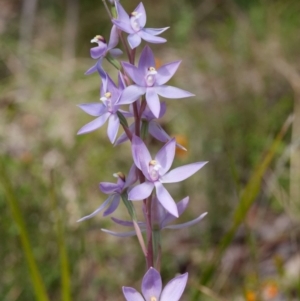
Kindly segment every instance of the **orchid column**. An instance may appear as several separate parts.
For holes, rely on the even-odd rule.
[[[96,118],[81,128],[77,134],[85,134],[100,128],[108,120],[107,135],[110,142],[115,145],[119,145],[127,141],[131,142],[132,158],[132,165],[127,174],[120,172],[113,174],[117,179],[117,183],[105,182],[100,182],[100,190],[109,197],[95,211],[79,220],[82,221],[90,218],[103,211],[103,216],[113,214],[122,201],[129,215],[129,220],[122,220],[112,216],[114,222],[125,227],[132,227],[132,230],[120,233],[105,229],[101,229],[106,233],[121,237],[132,236],[136,235],[146,260],[146,273],[142,281],[142,295],[130,287],[123,287],[124,297],[129,301],[138,301],[143,300],[156,301],[179,300],[186,285],[187,279],[187,273],[176,277],[168,283],[162,291],[162,279],[159,273],[162,257],[161,242],[161,230],[166,228],[173,229],[178,229],[198,223],[207,213],[202,214],[192,221],[182,224],[168,225],[181,215],[188,205],[189,196],[177,203],[164,186],[165,183],[176,183],[184,180],[191,176],[203,167],[208,162],[198,162],[171,169],[175,154],[176,147],[186,150],[164,131],[157,121],[166,113],[166,103],[160,101],[160,97],[172,99],[185,98],[193,96],[190,92],[166,84],[175,73],[182,61],[171,62],[156,69],[154,55],[148,44],[142,49],[137,66],[135,63],[136,50],[143,40],[149,43],[157,44],[167,42],[160,36],[168,27],[159,29],[145,28],[146,20],[146,12],[141,2],[132,13],[128,15],[120,3],[116,1],[110,11],[104,0],[108,13],[111,18],[112,26],[109,42],[99,35],[92,39],[91,43],[97,43],[96,47],[91,48],[91,57],[97,61],[85,74],[91,74],[97,71],[101,79],[100,96],[100,102],[88,103],[78,105],[82,110]],[[145,142],[148,134],[164,144],[156,155],[151,154]],[[118,78],[118,85],[114,82],[103,66],[104,58],[115,67]],[[143,220],[138,222],[135,207],[135,201],[143,201]],[[122,51],[116,47],[120,41],[126,53],[128,61],[119,62],[116,58],[122,55]],[[117,138],[120,125],[125,132]],[[126,42],[124,34],[128,34]],[[134,121],[129,125],[128,120]]]

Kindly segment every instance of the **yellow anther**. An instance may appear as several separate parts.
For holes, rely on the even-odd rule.
[[[111,98],[111,93],[109,92],[107,92],[103,95],[107,98]]]
[[[153,296],[152,296],[150,300],[151,301],[157,301],[157,298]]]
[[[135,12],[135,11],[131,13],[131,16],[137,16],[138,14],[138,12]]]
[[[148,70],[149,71],[155,71],[157,70],[153,67],[149,67]]]
[[[149,165],[154,166],[158,163],[157,162],[156,160],[151,160],[149,163]]]
[[[125,175],[121,172],[116,173],[115,175],[124,181],[125,181]]]

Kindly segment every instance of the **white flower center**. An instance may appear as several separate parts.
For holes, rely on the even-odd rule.
[[[140,31],[141,27],[142,28],[140,24],[139,19],[142,15],[141,13],[136,12],[132,12],[130,17],[130,21],[132,29],[136,32]]]
[[[160,175],[159,176],[159,171],[161,168],[161,166],[156,162],[158,161],[152,160],[149,163],[149,174],[151,178],[151,180],[156,181],[157,181]]]
[[[112,107],[112,102],[111,98],[112,94],[110,92],[106,92],[103,97],[100,98],[100,99],[107,108],[108,111],[111,112],[112,112],[113,106]]]
[[[155,82],[156,78],[156,76],[155,76],[157,73],[156,69],[153,67],[149,67],[146,75],[146,82],[147,86],[153,86]]]

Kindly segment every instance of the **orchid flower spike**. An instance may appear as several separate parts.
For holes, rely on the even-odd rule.
[[[91,57],[98,60],[96,64],[89,69],[87,70],[85,74],[88,75],[98,71],[102,78],[103,77],[105,76],[105,72],[102,67],[103,58],[108,54],[109,54],[113,57],[117,57],[121,55],[123,52],[119,49],[114,47],[118,44],[119,39],[118,32],[118,31],[115,25],[114,25],[111,30],[109,43],[107,45],[105,38],[100,35],[96,35],[91,41],[91,43],[96,43],[99,45],[98,46],[91,48],[90,51]]]
[[[133,12],[129,16],[119,2],[116,2],[115,4],[118,16],[117,19],[112,19],[112,22],[120,29],[125,32],[129,34],[128,38],[128,42],[131,48],[134,49],[140,45],[142,39],[150,43],[156,43],[154,44],[162,43],[166,42],[166,39],[156,36],[162,33],[170,27],[161,28],[157,29],[151,28],[144,28],[146,21],[146,12],[144,7],[142,3],[139,4]]]
[[[141,287],[142,295],[138,291],[131,287],[123,287],[123,293],[127,301],[171,301],[178,301],[181,297],[185,288],[187,281],[188,277],[188,273],[183,274],[176,277],[167,283],[167,284],[162,291],[162,282],[161,277],[158,271],[151,267],[146,273],[143,278]]]

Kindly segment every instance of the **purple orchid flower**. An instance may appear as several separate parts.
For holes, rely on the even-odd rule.
[[[147,122],[148,124],[148,128],[149,134],[158,140],[165,143],[172,139],[165,131],[161,126],[156,120],[156,118],[150,110],[148,106],[147,106],[143,112],[142,115],[142,120]],[[119,145],[123,143],[128,140],[128,136],[124,133],[116,140],[115,145]],[[166,104],[167,103],[163,102],[161,104],[161,108],[159,116],[159,119],[163,117],[166,111]],[[131,132],[133,135],[135,128],[135,122],[134,122],[128,127]],[[131,105],[129,109],[130,113],[125,117],[132,117],[134,116],[132,106]],[[177,143],[176,142],[176,146],[185,151],[186,151],[186,148],[185,148],[181,145]],[[138,106],[138,111],[140,108],[140,103],[139,101],[137,102]],[[139,125],[142,126],[142,124]]]
[[[105,38],[99,35],[95,36],[91,41],[91,43],[96,43],[99,45],[98,46],[91,48],[90,51],[91,57],[98,60],[96,64],[94,66],[87,70],[85,74],[88,75],[98,71],[101,76],[101,77],[105,77],[106,74],[102,67],[103,58],[109,53],[112,57],[116,57],[120,56],[123,52],[119,49],[114,47],[118,44],[119,39],[118,32],[118,31],[115,25],[114,25],[111,30],[109,43],[107,45]]]
[[[102,192],[109,195],[109,196],[95,211],[88,215],[78,220],[77,223],[93,217],[103,210],[106,206],[107,208],[103,215],[103,216],[107,216],[115,211],[119,205],[121,197],[121,195],[130,185],[134,184],[137,180],[136,172],[136,168],[133,164],[128,174],[127,180],[121,172],[112,175],[117,178],[117,183],[103,182],[100,183],[99,187]]]
[[[176,99],[194,96],[194,94],[184,90],[171,86],[164,85],[174,74],[178,68],[181,61],[177,61],[161,66],[157,71],[155,68],[155,61],[153,53],[149,46],[145,46],[142,52],[139,60],[138,67],[126,62],[122,62],[123,68],[135,83],[135,85],[128,86],[124,91],[119,102],[121,104],[129,104],[135,101],[140,97],[145,94],[147,103],[151,111],[156,118],[158,118],[160,113],[161,107],[158,95],[163,97]]]
[[[155,196],[152,200],[152,206],[151,210],[152,224],[153,226],[158,225],[160,230],[167,229],[180,229],[188,227],[196,224],[200,222],[207,214],[207,212],[203,213],[195,219],[185,223],[172,225],[168,225],[176,219],[176,217],[163,208]],[[104,232],[111,235],[121,237],[127,237],[136,235],[136,231],[120,232],[116,232],[105,229],[100,229]],[[186,197],[176,204],[179,216],[185,211],[188,205],[189,201],[189,197]],[[112,217],[111,219],[117,224],[127,227],[132,227],[134,226],[132,221],[126,221],[122,220]],[[142,232],[145,232],[147,226],[145,222],[139,222],[138,224]]]
[[[156,190],[156,194],[159,201],[164,208],[174,216],[178,217],[178,210],[175,202],[169,193],[162,184],[165,183],[174,183],[182,181],[188,178],[204,166],[208,162],[199,162],[186,165],[176,168],[168,172],[173,162],[175,154],[176,142],[174,138],[172,139],[161,148],[157,154],[154,160],[152,158],[146,146],[142,140],[135,135],[133,135],[132,142],[132,154],[136,167],[142,171],[146,179],[145,182],[134,187],[129,192],[128,199],[133,201],[146,199],[152,192],[155,186]]]
[[[144,7],[142,3],[139,4],[134,11],[129,16],[124,9],[121,4],[116,2],[115,4],[118,16],[117,19],[112,19],[112,22],[120,29],[125,32],[129,34],[128,38],[128,42],[131,48],[134,49],[140,45],[142,39],[150,43],[162,43],[166,42],[166,39],[156,36],[162,33],[170,27],[167,27],[158,29],[148,28],[144,28],[146,21],[146,12]]]
[[[85,125],[79,130],[77,134],[83,134],[88,133],[95,130],[100,127],[109,119],[108,125],[107,134],[111,142],[114,143],[117,135],[120,123],[119,119],[117,115],[117,111],[119,111],[126,115],[128,112],[123,111],[119,109],[119,105],[117,104],[123,89],[125,88],[124,80],[121,73],[119,73],[119,88],[117,88],[111,78],[107,75],[106,79],[103,80],[101,91],[101,99],[102,103],[90,103],[78,105],[81,109],[87,113],[92,116],[96,116],[97,118],[91,122]]]
[[[161,277],[158,271],[151,267],[146,273],[143,278],[141,287],[142,295],[138,291],[131,287],[123,287],[123,293],[127,301],[146,301],[150,300],[157,301],[178,301],[182,295],[186,285],[188,277],[188,273],[183,274],[176,277],[169,281],[162,291],[162,282]]]

